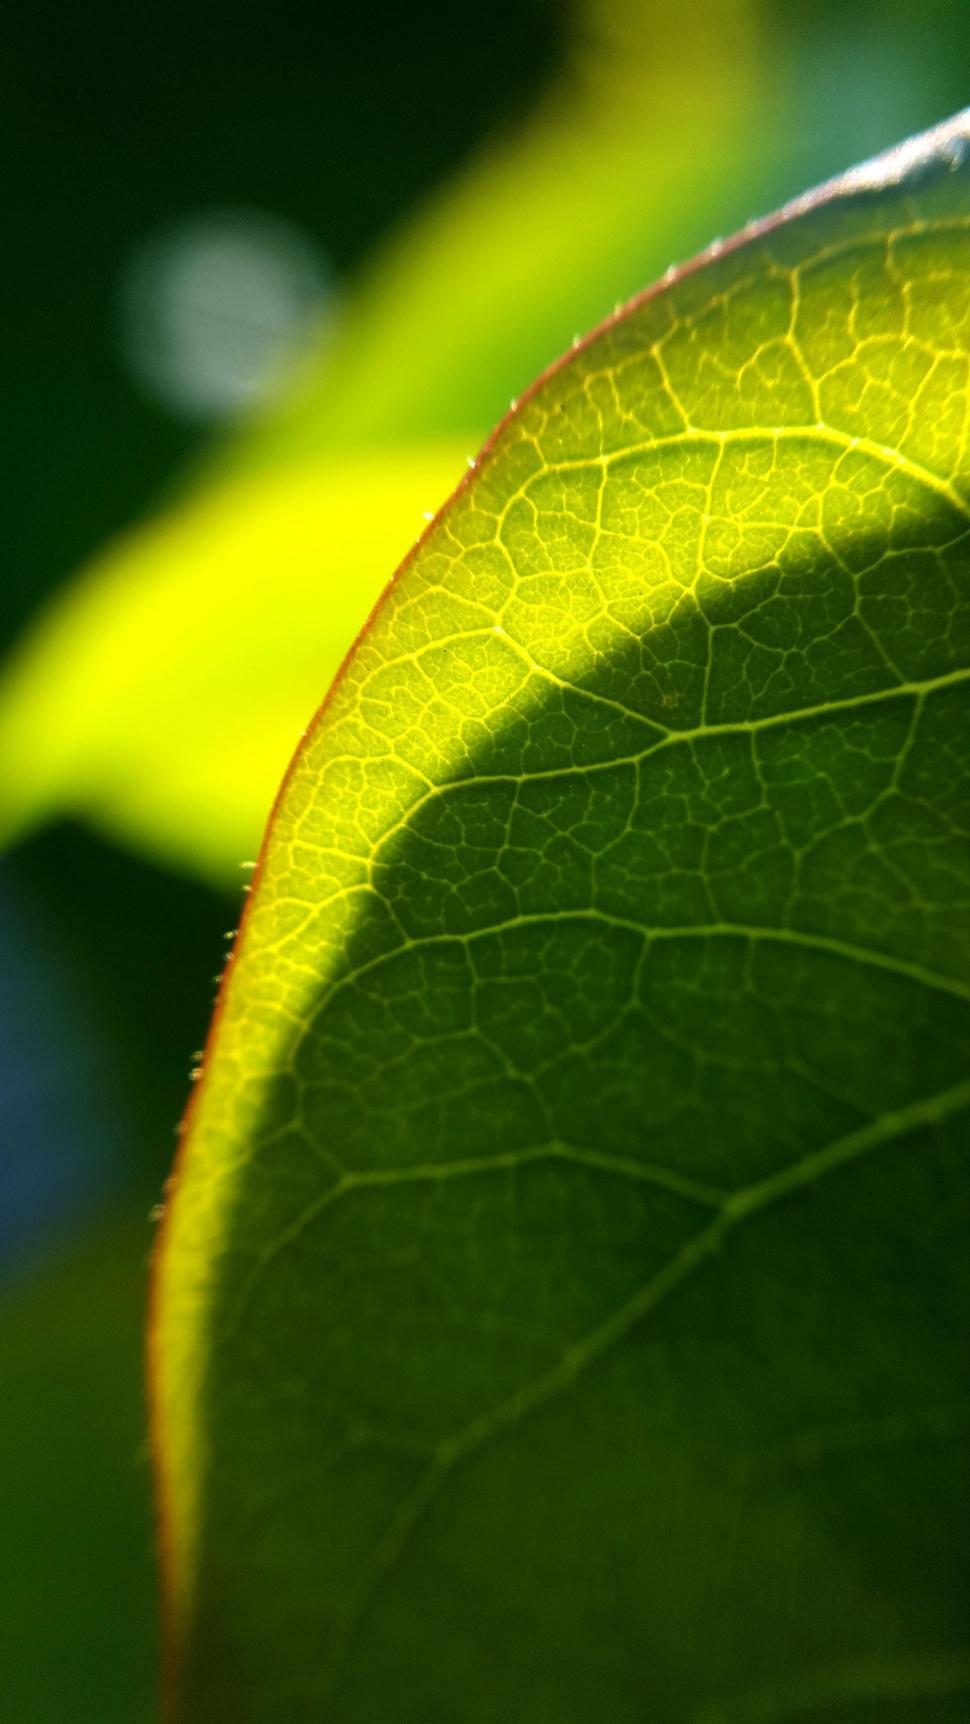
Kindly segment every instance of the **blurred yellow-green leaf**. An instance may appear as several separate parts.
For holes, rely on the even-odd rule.
[[[339,335],[232,448],[233,459],[286,459],[295,451],[455,431],[479,438],[503,415],[509,400],[571,341],[672,263],[707,244],[721,227],[741,225],[759,202],[777,197],[779,152],[790,93],[775,47],[763,40],[757,24],[763,8],[741,0],[704,0],[673,21],[656,4],[638,12],[603,0],[584,8],[585,27],[570,67],[520,134],[498,139],[384,246],[348,309]]]
[[[708,238],[713,223],[738,218],[738,185],[749,199],[771,183],[770,152],[756,149],[781,94],[764,72],[749,8],[739,0],[710,0],[674,31],[653,12],[625,25],[612,6],[590,7],[573,63],[530,125],[493,147],[387,248],[349,306],[339,338],[287,385],[277,405],[223,445],[206,481],[160,518],[108,550],[34,627],[9,668],[0,691],[0,832],[10,838],[60,810],[82,815],[107,832],[223,882],[256,850],[272,795],[296,743],[380,590],[513,393],[575,333],[672,260]],[[759,77],[770,94],[752,106]]]
[[[421,508],[445,495],[464,467],[463,444],[436,443],[395,449],[378,469],[367,454],[222,480],[113,548],[56,606],[10,671],[0,709],[1,817],[13,831],[58,810],[84,812],[104,828],[220,880],[254,852],[269,803],[296,742],[387,577],[422,527]]]

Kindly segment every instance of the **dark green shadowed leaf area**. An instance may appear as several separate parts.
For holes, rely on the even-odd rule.
[[[153,1350],[158,1460],[172,1622],[172,1695],[177,1720],[600,1724],[957,1724],[970,1693],[966,1576],[968,1385],[967,1125],[970,1106],[970,732],[965,705],[970,643],[970,122],[963,117],[818,194],[635,303],[547,376],[511,416],[393,585],[297,757],[276,810],[189,1123],[158,1273]]]

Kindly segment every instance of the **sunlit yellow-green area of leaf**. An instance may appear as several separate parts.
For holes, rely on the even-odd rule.
[[[240,862],[254,856],[284,766],[384,583],[410,546],[424,515],[442,503],[511,397],[570,340],[671,261],[699,247],[722,219],[740,219],[774,189],[783,91],[757,27],[758,10],[740,0],[709,0],[675,23],[653,7],[629,17],[613,5],[586,6],[567,66],[535,115],[490,147],[385,246],[348,299],[338,335],[286,385],[278,401],[216,451],[185,498],[99,557],[32,627],[0,679],[0,836],[21,834],[40,819],[67,812],[218,883],[236,883]]]
[[[970,1691],[965,1595],[967,1382],[970,970],[970,115],[963,115],[813,195],[638,300],[529,392],[390,589],[294,764],[274,816],[190,1114],[158,1272],[153,1349],[156,1443],[173,1614],[174,1715],[192,1723],[303,1720],[557,1724],[748,1724],[797,1716],[842,1724],[957,1724]]]

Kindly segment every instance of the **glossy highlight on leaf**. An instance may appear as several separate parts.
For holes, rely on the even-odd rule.
[[[172,1708],[177,1719],[396,1721],[731,1724],[788,1718],[956,1724],[970,1687],[965,1605],[968,1259],[964,1244],[970,1012],[970,736],[966,700],[970,636],[970,118],[963,116],[789,208],[636,300],[544,377],[509,417],[393,583],[292,764],[273,816],[188,1122],[158,1270],[152,1352],[158,1473],[172,1630]]]

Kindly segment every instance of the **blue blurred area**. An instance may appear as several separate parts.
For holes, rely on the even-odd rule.
[[[51,950],[37,916],[17,901],[9,870],[0,872],[0,1285],[29,1262],[32,1253],[85,1223],[123,1177],[122,1134],[108,1079],[109,1062],[86,1011],[77,976],[63,968],[57,949]]]

